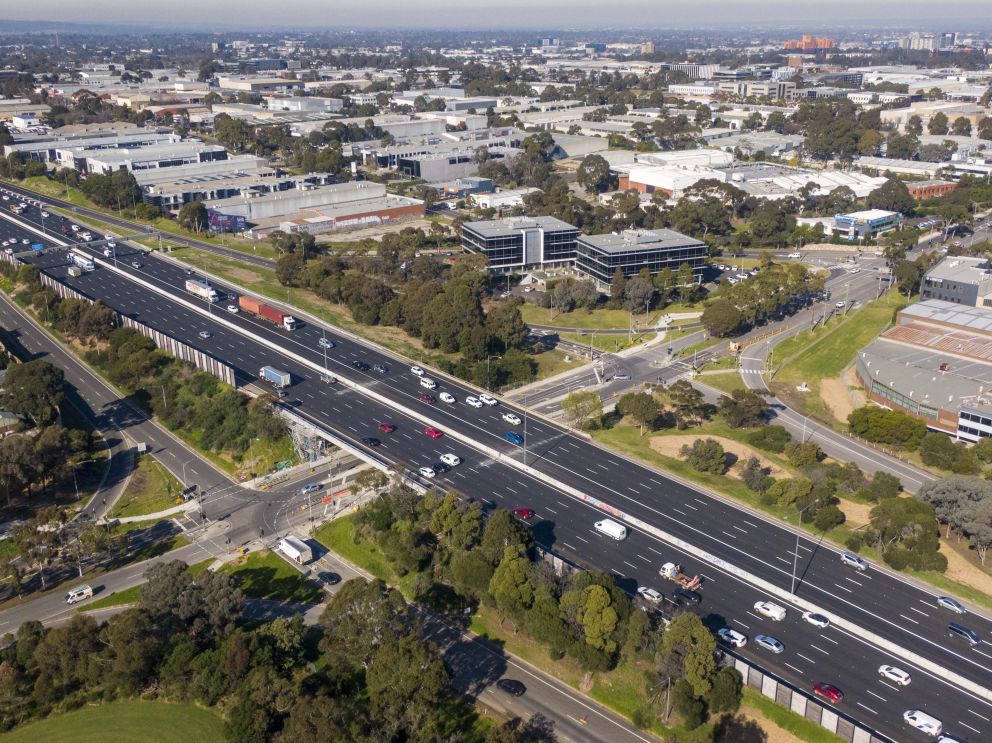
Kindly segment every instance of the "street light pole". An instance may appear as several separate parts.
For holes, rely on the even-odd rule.
[[[794,596],[796,592],[796,579],[799,543],[801,524],[801,518],[803,513],[818,502],[820,499],[816,499],[798,512],[796,538],[796,544],[794,554],[794,562],[792,576],[791,592]]]
[[[527,423],[528,419],[527,396],[525,393],[524,402],[524,412],[525,414],[524,419],[523,442],[523,460],[525,467],[527,463]]]

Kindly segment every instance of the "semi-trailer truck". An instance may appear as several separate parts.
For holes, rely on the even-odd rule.
[[[187,291],[194,295],[213,303],[219,301],[220,297],[216,290],[205,281],[201,279],[188,279],[185,283],[185,287]]]
[[[282,371],[270,366],[264,366],[259,371],[259,378],[269,382],[274,386],[280,389],[291,385],[291,373]]]
[[[294,317],[278,309],[268,305],[250,296],[242,295],[238,299],[238,304],[241,309],[251,314],[283,327],[287,330],[293,331],[296,326],[296,321]]]

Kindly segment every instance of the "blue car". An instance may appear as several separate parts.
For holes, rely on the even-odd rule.
[[[505,434],[506,440],[516,445],[522,445],[524,441],[523,437],[515,432],[511,431]]]

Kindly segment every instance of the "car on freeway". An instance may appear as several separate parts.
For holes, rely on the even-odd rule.
[[[702,602],[702,597],[699,593],[679,587],[673,591],[673,601],[678,604],[683,605],[689,605],[693,606],[698,605]]]
[[[232,304],[228,304],[226,308],[226,311],[232,314],[236,314],[239,313],[239,309],[237,305]]]
[[[438,439],[442,437],[443,433],[439,430],[433,427],[428,427],[424,429],[424,433],[428,436],[433,439]]]
[[[452,453],[446,453],[440,456],[440,461],[452,467],[458,466],[461,462],[461,459],[456,455]]]
[[[963,740],[946,735],[942,735],[937,739],[936,743],[964,743]]]
[[[775,654],[781,654],[785,650],[784,646],[780,641],[773,637],[762,634],[755,635],[754,641],[756,645]]]
[[[438,474],[443,474],[448,472],[452,469],[450,466],[442,462],[437,462],[432,465],[432,469]]]
[[[443,392],[438,396],[444,403],[452,404],[456,402],[454,396],[447,392]]]
[[[965,614],[967,610],[961,603],[952,597],[941,596],[936,599],[938,605],[942,608],[947,609],[958,614]]]
[[[807,611],[802,614],[802,619],[813,626],[820,628],[825,628],[829,626],[831,620],[825,615],[820,613],[809,611]]]
[[[812,687],[814,694],[822,697],[835,704],[842,702],[844,698],[843,692],[838,688],[831,684],[823,682],[815,682]]]
[[[513,513],[520,518],[525,519],[529,519],[534,516],[534,512],[531,508],[523,507],[513,508]]]
[[[386,422],[382,422],[377,425],[378,430],[384,433],[393,433],[396,429],[396,425]]]
[[[868,571],[869,565],[864,559],[853,553],[849,552],[842,552],[840,555],[841,562],[861,572]]]
[[[652,588],[642,586],[637,588],[637,593],[644,599],[655,604],[660,603],[663,597],[661,593]]]
[[[142,267],[142,263],[138,261],[134,260],[136,261],[131,261],[130,265],[134,268],[136,269],[140,269]]]
[[[902,686],[908,686],[911,682],[911,675],[907,672],[897,667],[889,665],[883,665],[878,668],[879,676],[896,684]]]
[[[436,473],[434,469],[429,467],[420,467],[418,470],[419,475],[425,478],[430,479],[435,477]]]
[[[522,421],[517,415],[511,412],[507,412],[502,415],[502,419],[512,425],[520,425]]]
[[[361,439],[362,443],[370,447],[374,447],[378,446],[382,443],[378,438],[367,436],[363,436]]]
[[[483,407],[483,403],[476,397],[472,396],[468,396],[465,400],[466,404],[473,407],[478,408]]]
[[[496,684],[499,689],[512,696],[517,697],[523,696],[526,691],[525,685],[519,681],[511,679],[499,679]]]
[[[370,366],[366,363],[359,360],[352,361],[352,366],[358,370],[364,372],[370,371]]]
[[[753,609],[759,614],[774,621],[781,621],[786,617],[787,613],[786,609],[772,602],[766,601],[759,601],[754,604]]]
[[[330,349],[335,347],[335,342],[325,337],[321,337],[318,341],[318,346],[326,349]]]
[[[515,432],[511,431],[505,434],[505,439],[511,443],[519,446],[524,444],[524,438]]]
[[[212,337],[212,333],[211,332],[206,330],[201,330],[203,331],[199,331],[198,336],[202,339],[208,339]]]
[[[729,645],[738,648],[744,647],[747,642],[747,636],[736,630],[725,627],[718,630],[717,634],[720,639]]]
[[[311,483],[302,487],[300,491],[302,495],[306,495],[320,490],[322,486],[318,483]]]
[[[27,238],[22,238],[21,241],[21,243],[26,245],[30,244],[30,240]]]
[[[411,373],[417,376],[423,376],[425,372],[421,367],[417,366],[412,366],[410,369]]]
[[[49,218],[50,216],[50,214],[46,211],[42,211],[41,214],[41,216],[45,218]]]
[[[373,371],[380,374],[386,374],[388,371],[388,367],[381,363],[375,363],[372,367]]]
[[[479,395],[479,400],[483,403],[488,406],[494,406],[498,405],[498,400],[487,394]]]
[[[834,305],[838,308],[842,308],[846,307],[846,302],[842,301],[837,301]]]
[[[72,224],[70,229],[74,232],[78,232],[81,229],[80,226],[76,224]]]
[[[931,736],[935,736],[940,735],[943,729],[942,722],[938,719],[921,710],[915,709],[911,710],[906,710],[903,714],[904,721],[921,731]]]
[[[326,384],[332,384],[336,382],[336,378],[330,374],[322,374],[318,376],[320,382]]]
[[[418,399],[422,402],[429,404],[433,404],[436,402],[435,398],[426,392],[419,393]]]

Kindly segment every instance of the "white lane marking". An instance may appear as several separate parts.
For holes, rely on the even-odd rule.
[[[871,689],[866,689],[867,692],[872,695],[884,702],[887,702],[887,699],[870,690]]]
[[[575,535],[577,539],[587,544],[590,543],[586,539],[578,535]]]
[[[848,593],[853,593],[853,591],[852,590],[840,585],[840,584],[835,583],[834,585],[839,588],[847,592]]]
[[[643,556],[643,555],[638,554],[637,557],[649,563],[649,564],[653,562],[653,561],[648,558]]]
[[[575,548],[569,544],[565,542],[562,542],[562,545],[571,550],[575,551]]]
[[[899,616],[904,619],[918,625],[919,623],[918,621],[910,618],[900,613]]]
[[[910,610],[912,610],[926,617],[927,617],[931,616],[927,613],[915,608],[916,607],[910,607]]]
[[[692,504],[684,503],[685,507],[689,508],[695,511],[696,511],[700,510],[696,507],[691,505]]]
[[[967,711],[976,716],[988,722],[992,721],[990,718],[985,717],[982,715],[969,708]]]
[[[857,702],[857,705],[863,708],[873,714],[877,714],[876,711],[868,707],[860,702]]]
[[[796,655],[801,658],[814,665],[815,665],[815,661],[802,654],[797,652]]]
[[[748,625],[744,623],[739,620],[732,620],[734,621],[739,625],[745,628],[746,629],[750,629],[749,625]]]
[[[558,513],[549,507],[545,507],[544,510],[556,515]]]
[[[723,534],[733,539],[737,539],[736,535],[730,533],[724,530],[721,530]]]
[[[839,643],[831,638],[823,634],[819,636],[823,639],[836,645],[839,645]]]
[[[758,525],[748,521],[744,519],[741,519],[742,522],[754,528],[759,528]]]
[[[791,664],[785,661],[784,665],[788,666],[801,675],[804,675],[803,671],[802,671]]]
[[[789,561],[784,558],[781,557],[776,555],[775,558],[787,564],[787,565],[791,564]]]
[[[830,655],[830,653],[812,644],[808,645],[814,649],[826,655]]]
[[[632,564],[625,560],[622,562],[635,570],[639,569],[637,567],[637,566]]]
[[[673,506],[671,510],[672,510],[684,516],[687,516],[687,513],[685,511],[681,511],[681,510],[674,507]]]
[[[653,552],[659,555],[663,555],[663,553],[649,546],[648,549]]]
[[[966,727],[975,732],[980,734],[980,731],[972,726],[959,720],[958,723],[965,727]]]

